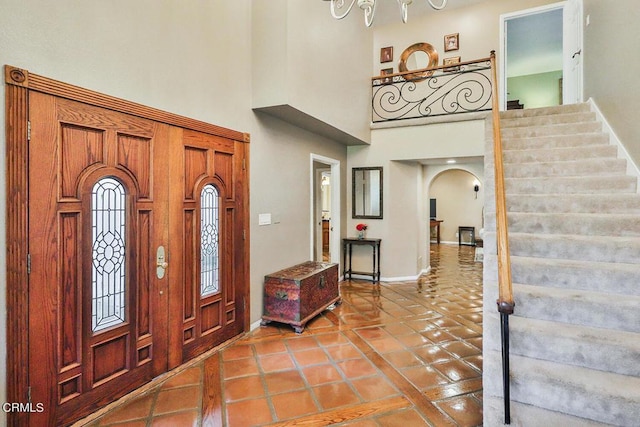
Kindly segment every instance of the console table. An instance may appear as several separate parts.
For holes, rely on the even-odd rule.
[[[343,272],[344,278],[351,280],[352,274],[372,276],[372,282],[380,282],[380,253],[381,239],[363,238],[365,239],[351,238],[343,238]],[[372,247],[372,272],[361,272],[352,270],[352,250],[354,245],[367,245]]]
[[[436,231],[436,240],[437,244],[440,244],[440,224],[444,221],[442,220],[430,219],[430,227],[435,227]]]

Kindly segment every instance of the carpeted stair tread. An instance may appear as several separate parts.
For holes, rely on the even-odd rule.
[[[640,296],[640,286],[638,286],[638,277],[640,277],[640,264],[598,262],[563,259],[554,259],[518,256],[511,256],[511,262],[513,278],[521,283],[527,283],[545,287],[592,291],[604,291],[612,293],[612,298],[616,298],[620,295],[631,295]],[[485,259],[490,260],[496,256],[485,251]]]
[[[546,177],[522,178],[505,178],[505,187],[507,194],[507,200],[511,195],[524,194],[572,193],[586,194],[635,193],[637,186],[637,178],[631,176],[609,175],[600,175],[602,176],[585,177],[581,176],[544,178]]]
[[[615,194],[510,194],[507,200],[508,212],[567,213],[609,213],[632,214],[640,214],[640,194],[633,194],[619,193]]]
[[[640,376],[640,333],[607,329],[546,320],[535,319],[512,316],[510,321],[511,353],[519,355],[558,362],[626,375]],[[599,350],[606,347],[606,353]]]
[[[500,124],[502,129],[514,127],[520,127],[541,126],[565,123],[574,123],[591,121],[595,121],[595,113],[588,111],[586,112],[576,112],[557,114],[551,114],[513,118],[506,118],[502,120]]]
[[[509,110],[500,112],[501,119],[508,120],[508,119],[517,118],[552,115],[559,114],[569,114],[583,112],[590,112],[591,109],[588,103],[580,103],[578,104],[574,104],[558,106],[515,110]]]
[[[636,426],[640,417],[640,377],[623,375],[543,360],[511,355],[511,393],[512,399],[525,403],[580,416],[602,422],[620,426]]]
[[[521,178],[546,177],[589,176],[611,175],[617,173],[623,175],[626,171],[626,161],[623,159],[611,158],[586,159],[563,161],[548,161],[542,162],[520,163],[516,168],[505,168],[505,178]]]
[[[517,316],[543,320],[555,321],[574,324],[633,332],[640,332],[640,325],[637,321],[640,304],[640,297],[632,295],[622,295],[615,299],[608,293],[572,289],[554,288],[522,284],[514,280],[513,289],[517,312]]]
[[[557,426],[566,427],[611,427],[612,424],[599,422],[580,417],[529,405],[514,401],[511,401],[511,427],[553,427]],[[483,397],[484,419],[484,426],[500,426],[504,424],[503,403],[502,398],[489,396],[485,393]]]
[[[640,237],[640,216],[631,214],[569,213],[533,213],[515,212],[508,215],[509,232],[560,234],[581,234],[587,236],[605,236]]]
[[[557,136],[568,135],[578,133],[589,133],[602,131],[602,124],[594,121],[592,122],[586,122],[563,124],[558,124],[545,126],[515,127],[501,129],[501,134],[504,139],[515,138],[525,138],[543,136]]]
[[[550,136],[530,137],[516,138],[503,138],[503,150],[526,149],[559,148],[566,147],[572,147],[580,149],[587,149],[592,146],[608,144],[610,140],[609,136],[602,132],[593,132],[589,133],[585,133],[557,136],[552,135]]]
[[[587,160],[606,158],[616,159],[617,153],[617,148],[612,145],[598,145],[592,146],[588,149],[579,150],[573,147],[567,148],[541,149],[509,150],[505,150],[503,154],[503,161],[507,169],[512,163],[536,163],[543,162]]]
[[[509,243],[511,254],[518,256],[533,256],[541,258],[569,259],[600,262],[623,263],[632,263],[640,264],[640,237],[620,236],[615,237],[609,236],[590,236],[567,234],[549,234],[509,232]]]

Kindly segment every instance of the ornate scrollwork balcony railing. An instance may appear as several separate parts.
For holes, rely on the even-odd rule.
[[[372,78],[372,119],[373,123],[380,122],[446,115],[492,110],[491,62],[490,57],[478,60],[387,75]]]

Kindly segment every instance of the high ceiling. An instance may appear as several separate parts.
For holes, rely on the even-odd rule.
[[[555,71],[562,68],[562,9],[558,9],[542,14],[535,14],[513,19],[509,21],[507,53],[507,73],[508,77]],[[373,26],[391,24],[400,22],[400,11],[396,0],[377,0],[376,13]],[[408,18],[409,22],[418,17],[439,12],[432,9],[427,0],[413,0],[409,7]],[[481,3],[488,0],[449,0],[445,10],[455,9]],[[361,14],[355,5],[352,14]],[[441,4],[442,0],[431,0],[436,4]]]

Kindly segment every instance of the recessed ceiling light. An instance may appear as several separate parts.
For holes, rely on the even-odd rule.
[[[447,161],[448,164],[452,164],[456,163],[456,160],[452,159],[448,160]]]

